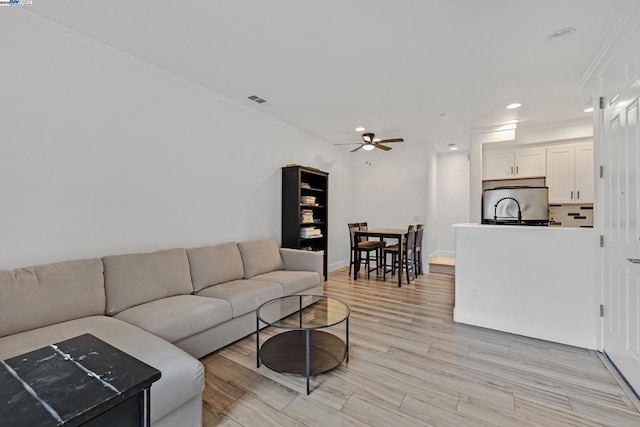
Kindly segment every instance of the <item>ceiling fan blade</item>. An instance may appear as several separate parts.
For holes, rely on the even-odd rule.
[[[385,151],[388,151],[392,149],[391,147],[388,147],[379,143],[375,143],[374,146],[377,148],[379,148]]]
[[[353,152],[360,150],[363,146],[364,145],[362,145],[361,145],[356,148],[350,151]]]
[[[354,145],[358,144],[362,145],[362,143],[357,142],[354,142],[350,143],[345,143],[333,144],[338,146],[345,145]]]
[[[384,139],[377,142],[379,143],[389,143],[402,142],[405,140],[402,138],[394,138],[390,139]]]

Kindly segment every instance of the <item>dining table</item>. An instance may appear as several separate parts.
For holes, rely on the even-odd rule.
[[[398,256],[399,258],[398,263],[399,267],[403,265],[403,261],[404,251],[403,247],[405,242],[405,238],[407,234],[407,229],[387,228],[371,228],[373,229],[355,231],[355,235],[354,238],[356,242],[360,241],[360,238],[369,237],[384,239],[397,239],[399,247]],[[360,251],[355,251],[355,262],[353,279],[357,280],[361,262],[361,256]],[[397,275],[397,281],[398,287],[401,287],[403,274],[401,268]]]

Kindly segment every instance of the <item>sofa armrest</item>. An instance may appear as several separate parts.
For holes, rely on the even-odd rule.
[[[319,252],[285,248],[280,248],[280,253],[285,265],[285,270],[296,271],[313,271],[318,273],[323,280],[323,253]]]

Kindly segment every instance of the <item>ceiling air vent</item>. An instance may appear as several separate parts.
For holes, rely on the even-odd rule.
[[[262,98],[255,95],[252,95],[247,98],[259,104],[262,104],[267,102],[266,100]]]

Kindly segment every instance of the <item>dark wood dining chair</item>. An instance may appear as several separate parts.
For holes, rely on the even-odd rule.
[[[414,225],[410,225],[407,231],[407,235],[403,247],[403,260],[402,265],[399,265],[399,244],[391,245],[383,248],[383,280],[386,280],[386,273],[390,271],[392,276],[395,275],[396,268],[399,270],[397,274],[402,274],[402,270],[405,270],[407,279],[407,283],[410,283],[411,277],[415,279],[414,260],[414,250],[416,230]],[[390,269],[387,269],[387,255],[391,253],[391,262]]]
[[[350,236],[350,254],[349,275],[351,275],[352,267],[356,268],[355,263],[359,251],[361,264],[366,265],[367,277],[370,278],[370,271],[377,270],[381,267],[380,261],[382,257],[382,249],[386,243],[382,241],[371,241],[363,239],[358,239],[361,241],[356,241],[355,234],[356,231],[367,231],[367,223],[349,223],[348,225]],[[377,265],[372,268],[370,264],[373,259]],[[372,252],[374,256],[372,259]]]
[[[416,274],[423,275],[424,273],[423,271],[422,254],[421,250],[424,230],[424,224],[417,224],[416,227],[415,243],[414,248],[414,270]]]

